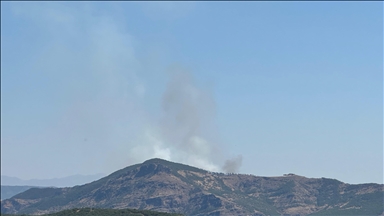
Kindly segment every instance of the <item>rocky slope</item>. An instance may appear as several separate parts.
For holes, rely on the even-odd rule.
[[[319,179],[307,178],[295,175],[288,175],[280,177],[259,177],[250,175],[214,173],[189,166],[158,159],[151,159],[143,163],[127,167],[99,180],[85,185],[68,188],[45,188],[41,189],[33,188],[1,202],[1,213],[19,213],[38,214],[49,213],[71,208],[90,207],[122,209],[129,208],[181,213],[188,215],[379,215],[383,213],[383,185],[371,184],[349,185],[336,180],[323,178]]]

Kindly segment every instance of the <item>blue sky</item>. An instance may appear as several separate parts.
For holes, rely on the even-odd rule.
[[[159,157],[219,171],[227,159],[242,158],[238,172],[264,176],[279,176],[290,173],[311,177],[335,178],[348,183],[383,182],[383,2],[106,2],[1,2],[1,174],[27,179],[61,177],[78,174],[110,173],[118,169],[154,157]],[[177,98],[167,102],[166,97]]]

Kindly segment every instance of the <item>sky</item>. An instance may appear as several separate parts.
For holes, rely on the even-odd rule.
[[[383,183],[383,2],[1,2],[1,174],[26,179],[58,178],[78,174],[112,173],[117,170],[155,157],[191,165],[213,171],[243,173],[261,176],[280,176],[289,173],[315,178],[332,178],[348,183]]]

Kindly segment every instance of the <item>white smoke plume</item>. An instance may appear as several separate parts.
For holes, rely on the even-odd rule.
[[[168,70],[169,80],[161,99],[162,114],[159,121],[152,121],[146,128],[142,140],[138,141],[131,151],[131,156],[135,162],[141,162],[143,158],[148,159],[154,157],[161,158],[194,166],[211,171],[221,171],[220,166],[217,165],[220,157],[218,154],[220,151],[219,147],[210,139],[209,135],[212,131],[210,127],[215,115],[215,104],[212,96],[210,92],[198,87],[193,78],[191,73],[184,68],[175,66]]]
[[[163,116],[160,122],[160,132],[165,144],[171,149],[171,158],[176,161],[184,162],[188,164],[200,167],[212,171],[218,171],[219,167],[212,162],[214,157],[213,152],[216,146],[205,137],[203,131],[206,129],[214,115],[214,102],[212,97],[208,92],[203,90],[196,85],[191,74],[186,70],[180,67],[173,67],[169,70],[170,78],[163,96],[162,101]]]
[[[189,71],[181,67],[171,67],[168,71],[169,79],[161,99],[160,117],[155,115],[156,111],[150,110],[148,104],[158,96],[151,87],[156,84],[158,89],[162,82],[152,78],[154,76],[161,77],[155,67],[146,67],[156,62],[136,54],[136,48],[143,50],[144,41],[134,37],[115,13],[99,13],[90,4],[80,5],[59,3],[45,4],[24,4],[19,3],[11,5],[16,17],[30,21],[32,26],[47,29],[32,36],[36,39],[49,38],[41,42],[41,49],[35,50],[36,62],[25,66],[36,79],[50,80],[50,90],[58,99],[60,106],[55,102],[47,103],[57,115],[45,123],[46,129],[17,142],[24,143],[37,143],[26,147],[32,151],[39,148],[45,149],[44,153],[36,152],[43,158],[50,155],[57,164],[48,164],[61,169],[52,169],[45,163],[34,162],[28,165],[41,168],[42,177],[49,171],[49,175],[56,176],[63,174],[68,175],[80,173],[109,173],[126,166],[156,157],[187,164],[212,171],[221,171],[224,148],[217,139],[213,125],[215,118],[215,104],[211,91],[199,86]],[[235,165],[226,165],[223,167],[235,167],[236,171],[242,162]],[[59,161],[66,161],[67,165],[61,165]],[[17,167],[26,167],[21,162]],[[38,85],[31,81],[30,86]],[[10,160],[13,164],[19,162]],[[70,157],[74,160],[65,160]]]

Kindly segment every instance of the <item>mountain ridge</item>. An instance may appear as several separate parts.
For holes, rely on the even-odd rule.
[[[19,213],[38,214],[49,213],[72,208],[92,207],[117,209],[124,208],[131,208],[176,213],[181,213],[187,215],[261,215],[339,215],[379,215],[383,213],[383,185],[373,183],[350,185],[334,179],[322,178],[309,178],[292,174],[278,177],[263,177],[241,174],[228,174],[211,172],[198,168],[157,158],[155,158],[119,170],[105,177],[90,183],[69,188],[49,188],[39,189],[33,188],[1,202],[1,213]]]

